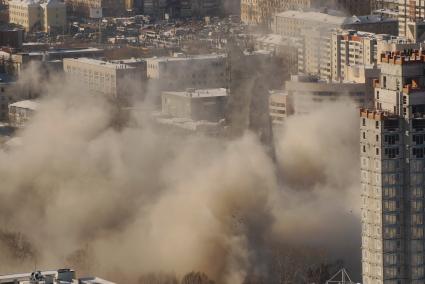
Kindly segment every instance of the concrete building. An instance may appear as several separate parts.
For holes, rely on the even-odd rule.
[[[221,1],[219,0],[144,0],[144,13],[148,15],[154,16],[155,18],[164,19],[165,15],[167,15],[171,18],[187,17],[191,17],[208,16],[217,15],[221,14],[222,10]]]
[[[0,46],[3,47],[9,47],[18,49],[22,48],[24,39],[24,31],[22,28],[12,27],[5,25],[7,26],[4,26],[0,27]]]
[[[67,6],[71,14],[81,17],[90,17],[90,8],[102,8],[102,15],[105,17],[113,17],[120,16],[125,14],[126,7],[125,0],[65,0]]]
[[[254,38],[254,45],[256,50],[266,50],[272,52],[275,56],[277,60],[281,60],[283,63],[281,67],[282,76],[284,81],[289,80],[291,75],[294,75],[298,73],[298,53],[299,43],[297,38],[291,37],[284,37],[280,35],[276,34],[268,34],[264,35],[258,36]]]
[[[424,201],[424,181],[425,93],[424,89],[425,83],[425,51],[408,53],[391,53],[383,54],[381,60],[381,75],[375,86],[374,96],[375,103],[373,108],[360,110],[361,189],[362,203],[361,213],[362,219],[362,266],[364,284],[378,283],[383,284],[404,283],[415,284],[424,283],[425,274]]]
[[[377,10],[381,9],[388,10],[397,11],[398,9],[399,0],[371,0],[371,10]]]
[[[66,29],[67,18],[66,13],[66,7],[64,3],[58,0],[11,0],[9,3],[9,15],[10,23],[21,25],[27,32],[39,31],[50,32],[58,32],[63,33]]]
[[[150,58],[146,59],[147,67],[147,76],[150,81],[151,93],[159,94],[163,91],[184,91],[189,88],[199,89],[222,88],[226,87],[227,83],[226,68],[226,55],[204,55],[187,57],[182,55],[177,54],[173,57],[166,57]]]
[[[330,30],[336,28],[349,29],[380,34],[385,34],[398,35],[398,23],[396,19],[390,19],[375,15],[359,16],[355,16],[347,17],[337,13],[332,12],[325,13],[318,11],[298,11],[292,10],[275,14],[273,17],[272,26],[273,33],[279,34],[285,36],[299,36],[302,30],[314,28],[326,29]]]
[[[399,35],[407,37],[409,33],[409,23],[411,28],[416,25],[413,24],[423,22],[425,15],[425,0],[399,0],[398,12],[399,14]]]
[[[217,122],[224,118],[225,107],[227,100],[227,90],[223,88],[218,89],[207,89],[201,90],[189,89],[183,92],[162,92],[162,113],[169,116],[179,118],[186,118],[195,121],[204,121]]]
[[[9,122],[12,127],[14,127],[21,128],[26,126],[27,124],[31,119],[37,110],[39,106],[39,103],[33,100],[23,100],[25,101],[20,101],[13,103],[9,105]],[[0,279],[0,283],[2,283],[1,281]]]
[[[269,108],[271,120],[274,125],[283,125],[284,121],[289,115],[293,114],[293,102],[291,102],[290,98],[286,92],[279,90],[270,91],[269,102]]]
[[[17,84],[17,82],[14,78],[3,73],[4,74],[0,74],[0,121],[5,122],[9,121],[9,105],[13,103],[21,100],[30,99],[34,97],[34,95],[28,87],[21,84]]]
[[[297,75],[292,77],[290,81],[286,82],[285,86],[285,90],[287,93],[292,104],[294,113],[308,113],[315,109],[322,107],[328,101],[334,101],[340,99],[348,99],[355,102],[357,106],[364,106],[367,102],[366,92],[367,88],[364,83],[356,83],[352,82],[346,83],[331,83],[324,81],[318,80],[317,77],[304,75]]]
[[[146,74],[143,69],[143,66],[133,66],[122,63],[116,63],[93,59],[85,58],[79,58],[77,59],[64,59],[63,64],[64,71],[68,78],[84,85],[94,94],[98,94],[105,95],[112,99],[125,102],[131,99],[131,95],[137,95],[138,90],[141,94],[141,90]]]

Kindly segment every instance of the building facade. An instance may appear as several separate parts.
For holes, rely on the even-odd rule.
[[[422,22],[425,18],[425,0],[399,0],[398,12],[399,14],[399,35],[404,36],[408,36],[409,24],[413,24],[418,22]]]
[[[65,0],[68,9],[73,15],[83,17],[90,17],[90,8],[102,8],[102,15],[106,17],[113,17],[120,16],[125,14],[126,8],[126,0]]]
[[[9,16],[10,22],[22,26],[28,32],[38,31],[51,32],[58,32],[63,33],[66,29],[67,17],[65,4],[57,0],[42,0],[38,1],[24,0],[13,0],[9,2]]]
[[[205,89],[203,90],[189,89],[183,92],[162,92],[162,113],[169,116],[179,118],[186,118],[195,121],[204,121],[217,122],[224,118],[225,108],[227,100],[227,90],[223,88],[218,89]]]
[[[137,91],[141,91],[142,84],[145,80],[144,75],[143,68],[121,63],[108,62],[100,60],[85,58],[80,58],[76,59],[63,59],[63,65],[64,71],[68,78],[86,86],[91,93],[105,95],[114,100],[122,101],[124,102],[130,99],[132,95],[135,95]],[[140,86],[136,88],[133,87],[140,84]]]
[[[362,220],[362,253],[363,283],[394,284],[415,284],[424,283],[425,276],[424,199],[424,172],[425,160],[424,152],[425,124],[424,120],[425,112],[425,76],[424,72],[425,62],[425,51],[406,53],[399,52],[383,54],[381,58],[381,74],[379,80],[375,82],[374,107],[370,109],[361,109],[360,115],[361,188],[362,204],[361,212]]]
[[[188,57],[177,54],[173,57],[150,58],[146,59],[147,67],[147,76],[150,81],[151,93],[159,95],[163,91],[184,91],[189,88],[199,89],[222,88],[227,87],[226,62],[226,55],[204,55]]]

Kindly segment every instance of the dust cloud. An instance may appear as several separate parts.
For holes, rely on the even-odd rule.
[[[180,278],[190,271],[201,271],[218,283],[274,283],[285,273],[279,266],[280,260],[293,256],[304,270],[323,261],[329,263],[342,258],[351,269],[358,272],[359,231],[357,114],[353,102],[333,102],[306,115],[295,116],[289,119],[286,127],[276,135],[277,162],[273,161],[253,134],[247,133],[237,139],[229,140],[200,136],[190,136],[167,132],[155,126],[143,115],[133,114],[127,127],[115,127],[115,109],[110,101],[98,96],[90,96],[83,86],[55,77],[45,88],[40,108],[28,126],[19,132],[20,146],[7,148],[0,152],[0,273],[18,272],[36,269],[54,269],[67,266],[77,269],[80,274],[96,274],[120,283],[140,283],[145,275],[162,275],[162,279]],[[264,279],[258,282],[249,279]]]

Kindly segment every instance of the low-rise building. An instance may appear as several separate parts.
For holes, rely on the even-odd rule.
[[[132,95],[137,95],[133,92],[137,89],[141,90],[142,83],[146,80],[145,75],[144,68],[139,66],[131,66],[127,64],[110,62],[87,58],[80,58],[76,59],[64,59],[63,64],[64,71],[67,77],[84,85],[93,93],[106,95],[112,99],[122,101],[126,101],[131,98]],[[140,84],[140,88],[135,87]]]
[[[27,32],[39,31],[50,32],[55,32],[55,31],[63,33],[66,28],[66,7],[64,3],[58,0],[11,0],[9,3],[9,15],[10,23],[21,25]]]
[[[109,17],[114,17],[124,15],[126,6],[125,0],[65,0],[67,6],[71,14],[81,17],[90,17],[90,9],[93,8],[102,9],[102,16]]]
[[[227,90],[223,88],[217,89],[202,89],[204,90],[189,89],[183,92],[162,92],[162,113],[173,117],[190,119],[194,121],[204,121],[217,122],[224,118],[225,108],[227,100]]]
[[[346,83],[335,83],[317,80],[319,78],[312,76],[298,75],[296,76],[292,76],[291,81],[286,82],[285,86],[285,90],[293,104],[294,113],[307,113],[324,105],[325,102],[330,101],[334,101],[340,99],[347,99],[353,101],[359,106],[363,106],[367,104],[366,92],[368,87],[363,83],[356,83],[352,82]]]
[[[286,119],[289,115],[293,114],[293,106],[291,101],[287,93],[281,90],[274,90],[270,92],[269,103],[269,107],[270,115],[272,123],[276,125],[280,125],[284,123],[285,117]]]
[[[166,57],[150,58],[146,59],[147,67],[147,76],[150,81],[151,93],[160,95],[162,91],[183,91],[189,88],[200,89],[219,88],[223,88],[227,86],[226,65],[226,55],[213,55],[186,56],[178,54],[173,57]]]
[[[26,126],[28,122],[31,119],[38,108],[39,107],[39,103],[33,100],[25,100],[23,101],[19,101],[15,103],[10,104],[9,107],[9,122],[11,126],[19,128]],[[1,278],[0,277],[0,283],[3,283],[1,282]]]

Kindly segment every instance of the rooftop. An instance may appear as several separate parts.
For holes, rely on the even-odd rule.
[[[130,66],[126,64],[121,63],[117,63],[106,61],[95,59],[90,58],[86,58],[82,57],[83,58],[75,58],[77,59],[72,58],[64,59],[64,63],[67,61],[84,63],[87,64],[101,66],[106,68],[115,69],[135,69],[135,67]]]
[[[225,58],[227,56],[224,54],[209,54],[205,55],[187,56],[179,55],[171,57],[157,57],[147,58],[146,60],[150,62],[172,62],[181,61],[196,60],[215,59]]]
[[[380,15],[376,15],[356,16],[346,17],[338,15],[334,15],[317,11],[303,11],[291,10],[276,14],[277,17],[285,17],[302,20],[310,22],[319,22],[325,24],[330,24],[338,26],[347,25],[365,24],[397,21],[396,19],[386,18]]]
[[[185,91],[181,92],[172,92],[168,91],[163,93],[163,94],[172,95],[183,97],[197,98],[216,97],[223,97],[227,96],[227,90],[224,88],[219,88],[215,89],[189,89]]]
[[[35,101],[31,100],[22,100],[24,101],[19,101],[9,105],[9,107],[13,107],[27,109],[34,110],[34,111],[38,109],[39,105],[39,103]]]

